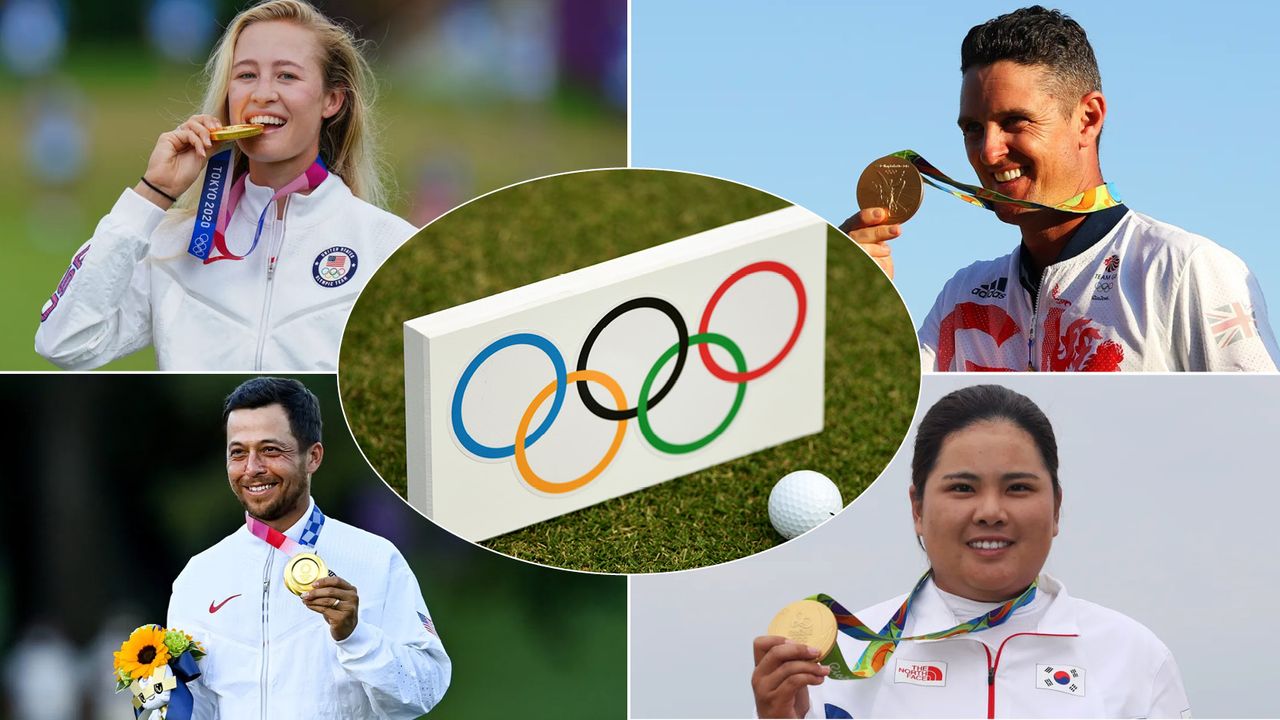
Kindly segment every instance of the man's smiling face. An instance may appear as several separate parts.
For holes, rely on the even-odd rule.
[[[1080,98],[1062,98],[1050,91],[1055,88],[1044,65],[1025,65],[1005,60],[968,69],[963,76],[958,123],[963,134],[967,156],[984,187],[1018,199],[1054,206],[1100,183],[1101,177],[1097,167],[1097,139],[1105,109],[1100,92],[1092,92]],[[1005,222],[1017,224],[1042,211],[1008,205],[997,205],[996,214]]]
[[[288,417],[281,404],[272,404],[258,408],[233,410],[227,418],[227,474],[232,490],[245,509],[251,516],[268,523],[301,515],[308,505],[310,476],[318,468],[321,456],[319,443],[302,449],[291,431]]]

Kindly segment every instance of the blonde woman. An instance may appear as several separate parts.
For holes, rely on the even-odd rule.
[[[152,344],[161,370],[335,370],[341,331],[359,290],[381,263],[415,228],[376,205],[382,201],[382,183],[374,162],[369,113],[374,79],[351,34],[302,0],[271,0],[249,7],[234,18],[207,64],[208,88],[202,111],[158,138],[143,174],[99,223],[92,238],[77,251],[60,283],[42,309],[35,350],[64,369],[91,369]],[[217,143],[210,132],[225,125],[262,123],[263,134],[230,143]]]

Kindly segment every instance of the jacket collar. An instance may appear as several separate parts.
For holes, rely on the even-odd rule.
[[[1036,628],[1037,633],[1074,635],[1078,633],[1078,626],[1073,602],[1062,583],[1046,573],[1041,573],[1036,595],[1033,602],[1014,611],[1014,617],[1025,615],[1043,607],[1044,609]],[[956,626],[956,619],[940,594],[931,577],[912,604],[904,635],[913,636],[943,631]]]
[[[1070,237],[1054,261],[1054,265],[1064,262],[1080,255],[1099,243],[1110,234],[1128,212],[1127,206],[1120,204],[1110,208],[1089,214]],[[1016,253],[1018,264],[1018,273],[1021,284],[1033,297],[1037,295],[1042,275],[1032,274],[1030,267],[1030,257],[1021,243]]]
[[[299,519],[283,533],[292,540],[298,541],[302,534],[303,530],[313,511],[316,505],[313,497],[309,495],[307,507]],[[242,523],[237,532],[242,533],[248,539],[255,543],[259,543],[265,547],[271,547],[267,543],[254,536],[249,530],[246,524]]]
[[[289,529],[285,531],[286,536],[296,541],[301,537],[304,527],[310,518],[315,506],[314,497],[308,496],[308,505],[304,512],[300,517]]]
[[[330,212],[336,207],[344,206],[339,199],[352,194],[339,176],[330,171],[324,181],[308,194],[293,193],[280,200],[287,203],[287,217],[291,223],[310,224]],[[243,215],[251,224],[255,224],[270,201],[274,193],[272,188],[254,184],[250,178],[246,177],[244,195],[235,211],[237,216]],[[266,220],[270,221],[274,216],[274,212],[270,212]]]

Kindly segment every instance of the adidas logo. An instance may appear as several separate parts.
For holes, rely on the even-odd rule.
[[[977,287],[972,289],[971,293],[981,298],[989,298],[1002,299],[1006,297],[1006,293],[1008,281],[1007,277],[1002,277],[997,280],[985,284],[981,284]]]

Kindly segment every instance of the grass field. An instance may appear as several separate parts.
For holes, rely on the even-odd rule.
[[[778,477],[805,466],[831,476],[848,503],[873,481],[898,448],[913,416],[919,384],[919,364],[914,329],[895,289],[869,258],[832,227],[828,239],[825,431],[486,541],[488,547],[519,558],[569,568],[611,572],[653,572],[698,567],[752,554],[781,542],[767,520],[767,497]],[[402,496],[406,491],[402,323],[408,319],[786,206],[785,201],[749,188],[704,177],[656,171],[611,171],[574,174],[528,183],[482,198],[430,225],[399,250],[372,279],[357,304],[345,333],[339,368],[340,394],[355,438],[376,470]]]
[[[136,184],[157,137],[194,112],[202,89],[196,83],[197,68],[162,65],[134,47],[79,48],[70,56],[58,80],[39,83],[75,88],[80,97],[79,109],[88,133],[86,170],[73,184],[55,188],[38,183],[24,158],[31,95],[36,83],[0,74],[0,138],[0,232],[9,268],[20,268],[0,284],[0,368],[7,370],[51,370],[55,367],[34,353],[33,342],[41,306],[60,280],[75,249],[90,236],[100,217],[109,211],[122,189]],[[584,102],[567,100],[552,106],[492,104],[457,106],[422,101],[388,83],[382,90],[378,112],[381,119],[384,156],[400,190],[388,208],[404,217],[423,162],[430,158],[463,159],[466,166],[466,198],[537,175],[574,169],[625,165],[625,119]],[[154,369],[154,354],[149,348],[109,364],[106,369]]]

